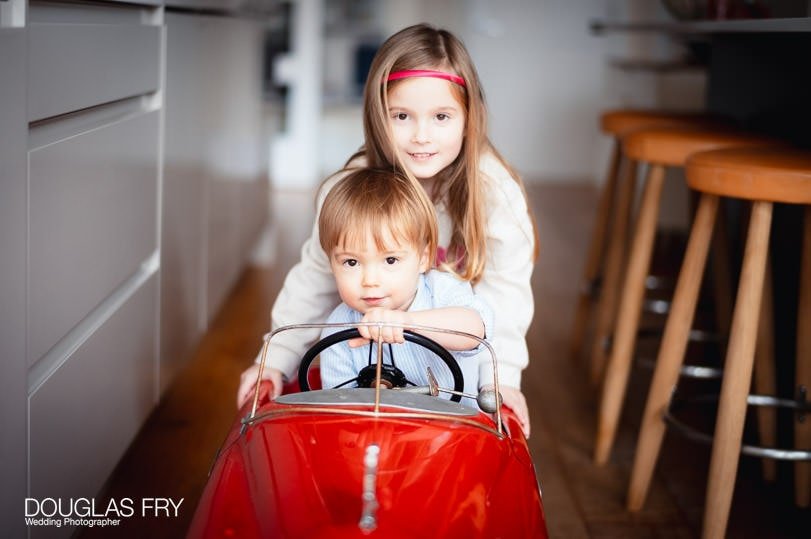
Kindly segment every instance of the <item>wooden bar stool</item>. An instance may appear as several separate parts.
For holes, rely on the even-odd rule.
[[[636,511],[643,505],[661,445],[665,427],[663,417],[678,379],[678,373],[692,320],[720,197],[728,197],[753,201],[740,280],[730,334],[715,430],[705,508],[703,535],[706,539],[724,537],[728,519],[739,456],[742,450],[742,436],[753,367],[761,311],[773,206],[774,202],[805,205],[797,338],[796,386],[800,395],[804,395],[811,382],[811,152],[772,148],[737,148],[698,153],[688,158],[686,173],[689,187],[699,192],[701,196],[667,324],[642,423],[629,490],[628,508]],[[800,451],[786,452],[774,450],[774,458],[811,459],[811,421],[795,422],[795,447]],[[797,462],[795,470],[795,497],[798,505],[808,506],[811,490],[808,462]],[[791,404],[802,411],[809,411],[808,404],[804,396]]]
[[[773,140],[759,136],[726,129],[692,128],[662,128],[645,129],[627,134],[623,139],[623,151],[629,159],[649,164],[649,169],[637,216],[636,225],[622,285],[617,317],[610,353],[604,376],[601,400],[599,409],[594,458],[596,463],[603,464],[607,461],[613,444],[627,384],[639,323],[645,288],[645,279],[648,274],[660,204],[660,197],[667,167],[683,167],[688,157],[695,152],[731,147],[775,145]]]
[[[660,126],[677,126],[692,127],[722,125],[724,121],[717,117],[704,114],[633,109],[618,109],[602,113],[600,120],[601,131],[614,137],[612,155],[599,200],[584,269],[571,336],[571,356],[575,361],[580,356],[592,315],[593,306],[599,301],[595,345],[600,351],[591,357],[602,357],[602,339],[610,333],[610,326],[616,310],[616,289],[619,283],[623,256],[635,186],[636,164],[623,159],[621,137],[629,132],[645,128]],[[602,363],[592,364],[592,380],[596,382],[601,377]],[[617,192],[622,168],[626,168],[622,192]],[[603,285],[611,282],[611,286]]]

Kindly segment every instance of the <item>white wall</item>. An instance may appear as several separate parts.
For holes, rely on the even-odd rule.
[[[656,2],[636,0],[617,0],[610,2],[595,2],[587,0],[513,0],[495,3],[484,0],[465,2],[467,23],[462,35],[478,67],[487,95],[491,118],[490,135],[494,143],[529,181],[579,181],[600,178],[609,150],[608,140],[597,129],[598,116],[603,109],[619,106],[669,106],[673,108],[696,108],[701,106],[701,91],[694,92],[680,103],[662,103],[663,76],[650,72],[619,70],[609,64],[612,59],[670,59],[679,51],[668,38],[656,33],[614,33],[594,36],[588,27],[592,20],[660,20],[667,17]],[[688,75],[679,87],[701,85],[701,76]]]
[[[590,150],[596,142],[595,119],[601,107],[604,65],[603,50],[605,43],[601,38],[589,35],[588,18],[602,15],[599,3],[590,2],[514,0],[498,4],[477,0],[469,3],[463,37],[478,68],[490,107],[490,136],[495,145],[527,178],[564,179],[589,177],[594,169]]]

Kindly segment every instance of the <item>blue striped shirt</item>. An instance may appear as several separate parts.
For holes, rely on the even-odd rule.
[[[465,307],[476,311],[482,319],[485,329],[485,337],[492,334],[493,317],[490,309],[482,299],[474,294],[469,282],[460,280],[451,274],[435,270],[420,275],[416,296],[408,310],[412,312],[447,307]],[[402,344],[391,344],[395,364],[405,375],[408,380],[420,386],[429,384],[425,368],[430,366],[440,386],[453,389],[453,379],[450,371],[441,359],[432,352],[416,344],[407,342]],[[363,367],[369,365],[369,346],[350,348],[347,342],[341,342],[320,353],[320,372],[323,388],[331,388],[355,378]],[[480,353],[489,362],[489,353],[484,346],[479,345],[471,350],[451,352],[461,368],[465,382],[465,392],[476,394],[478,388]],[[327,321],[331,323],[343,322],[350,323],[360,322],[363,314],[342,303],[331,314]],[[391,364],[388,344],[383,346],[383,364]],[[372,343],[371,363],[375,364],[377,356],[376,344]],[[464,398],[461,403],[474,407],[478,406],[473,399]],[[322,338],[341,329],[327,328],[322,333]],[[344,387],[353,387],[357,385],[353,382]]]

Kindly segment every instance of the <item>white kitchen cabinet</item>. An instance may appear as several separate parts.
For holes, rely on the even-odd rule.
[[[267,145],[261,83],[263,23],[229,16],[217,9],[203,15],[185,8],[170,14],[159,0],[75,2],[16,0],[0,7],[0,205],[0,425],[0,519],[5,537],[70,537],[73,527],[24,527],[24,498],[95,498],[173,376],[185,362],[244,267],[268,215]]]

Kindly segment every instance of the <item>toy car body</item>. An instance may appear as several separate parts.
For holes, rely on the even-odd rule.
[[[340,538],[369,537],[392,538],[437,537],[450,538],[518,538],[547,536],[540,490],[528,447],[516,417],[505,407],[489,414],[436,396],[419,392],[381,388],[379,368],[376,388],[325,389],[285,394],[274,401],[268,399],[268,382],[257,385],[253,406],[246,405],[230,432],[213,467],[189,531],[190,538],[256,537],[277,538]],[[281,328],[269,336],[292,327],[330,327],[338,325],[314,324]]]

